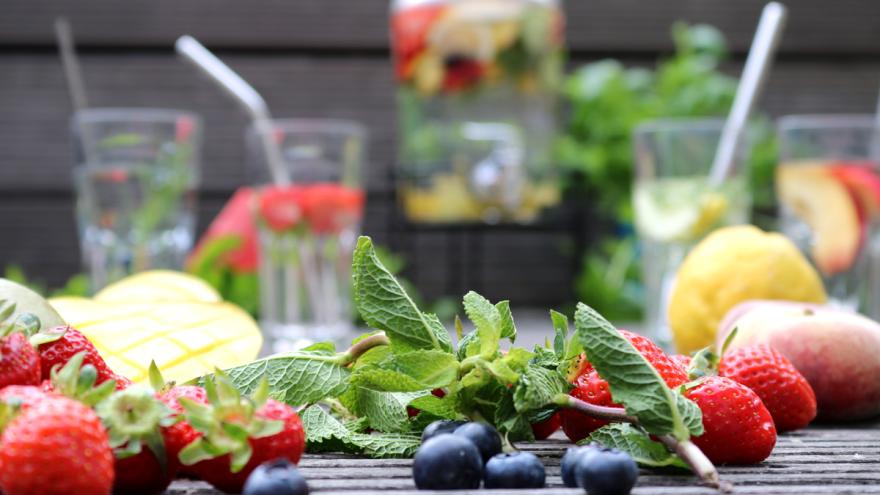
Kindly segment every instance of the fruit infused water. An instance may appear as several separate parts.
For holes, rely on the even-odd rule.
[[[365,194],[359,182],[365,132],[361,126],[350,122],[322,120],[282,120],[274,122],[273,139],[279,144],[284,166],[289,170],[292,185],[259,185],[252,206],[258,232],[259,258],[260,321],[266,342],[264,352],[275,353],[297,349],[318,341],[347,341],[354,328],[351,298],[351,262],[364,210]],[[249,138],[249,148],[256,157],[256,173],[267,174],[256,133],[252,132]]]
[[[872,116],[792,116],[779,119],[780,160],[777,168],[776,185],[779,204],[779,229],[805,253],[821,274],[832,303],[861,311],[874,318],[880,318],[880,241],[878,226],[880,219],[880,162],[872,152],[880,143],[880,130],[874,127]]]
[[[633,192],[635,226],[640,245],[645,296],[645,334],[665,346],[669,346],[671,338],[667,323],[667,307],[677,269],[690,249],[708,233],[719,227],[748,222],[751,200],[747,184],[746,167],[743,162],[747,143],[744,139],[735,157],[737,163],[734,176],[718,186],[710,184],[708,174],[723,125],[721,120],[670,119],[648,122],[635,130],[636,181]]]

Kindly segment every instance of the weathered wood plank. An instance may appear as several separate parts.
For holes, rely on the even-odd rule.
[[[775,494],[880,493],[880,458],[876,453],[876,445],[880,437],[880,430],[873,427],[862,429],[833,429],[817,428],[780,436],[777,447],[767,461],[755,466],[721,466],[719,470],[723,479],[735,483],[736,493],[755,494]],[[411,461],[407,459],[367,459],[329,454],[305,455],[299,466],[313,490],[324,494],[371,495],[391,491],[396,495],[419,495],[432,492],[416,491],[411,480]],[[696,485],[693,475],[685,472],[658,472],[642,469],[637,487],[633,493],[639,495],[706,494],[717,492]],[[519,446],[539,455],[547,468],[547,489],[529,492],[544,495],[572,495],[583,491],[563,488],[559,474],[559,457],[570,444],[560,438]],[[172,494],[204,494],[215,493],[202,482],[178,481],[172,488]],[[522,491],[500,490],[492,494],[517,495]],[[457,491],[458,495],[486,493],[482,491]],[[875,455],[861,454],[871,446]],[[855,449],[846,447],[856,445]]]
[[[232,0],[133,0],[120,4],[98,0],[81,0],[74,3],[63,0],[6,0],[0,23],[0,43],[48,45],[53,43],[52,22],[57,15],[69,16],[81,43],[98,46],[168,46],[182,33],[194,34],[210,45],[228,47],[316,48],[384,50],[387,46],[387,15],[389,0],[300,0],[288,2],[273,0],[254,0],[247,2]],[[764,0],[668,0],[661,2],[638,0],[565,1],[568,17],[568,36],[572,47],[581,51],[652,51],[670,48],[669,26],[677,20],[711,23],[718,26],[729,36],[736,51],[744,52],[749,44]],[[793,0],[787,3],[790,8],[790,20],[781,50],[786,53],[852,54],[880,52],[880,3],[863,0],[839,0],[831,4],[822,0]]]

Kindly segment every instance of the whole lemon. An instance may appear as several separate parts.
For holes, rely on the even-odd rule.
[[[781,234],[765,232],[753,226],[735,226],[720,229],[707,236],[687,255],[678,272],[668,308],[668,320],[678,352],[689,353],[713,343],[719,323],[729,309],[741,302],[752,299],[776,299],[807,302],[824,303],[827,297],[820,277],[794,244]]]

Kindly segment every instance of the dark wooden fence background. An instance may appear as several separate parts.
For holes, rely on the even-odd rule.
[[[204,116],[206,131],[200,225],[203,229],[234,188],[243,182],[243,129],[248,121],[221,92],[174,55],[170,46],[179,34],[190,33],[219,54],[265,95],[276,117],[345,117],[366,123],[371,135],[368,175],[369,203],[364,231],[409,257],[411,278],[430,296],[461,290],[464,285],[523,304],[555,304],[568,297],[575,263],[571,248],[589,236],[589,214],[573,222],[554,222],[533,228],[416,229],[399,222],[390,177],[394,159],[394,97],[386,27],[388,0],[0,0],[0,266],[17,262],[31,274],[56,285],[80,269],[72,204],[68,129],[70,106],[51,27],[55,16],[67,15],[77,36],[91,104],[95,106],[152,106],[191,109]],[[772,115],[811,112],[871,112],[880,86],[880,0],[789,0],[789,26],[762,105]],[[722,29],[731,42],[736,62],[728,68],[739,73],[763,0],[567,0],[566,5],[572,65],[611,56],[633,64],[651,64],[672,46],[668,30],[675,20],[710,23]]]

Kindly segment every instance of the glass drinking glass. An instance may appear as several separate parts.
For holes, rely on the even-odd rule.
[[[354,331],[351,296],[351,263],[365,203],[365,194],[361,184],[360,172],[365,153],[366,130],[358,123],[336,120],[273,120],[272,138],[280,147],[283,163],[290,175],[292,186],[269,185],[269,171],[260,137],[253,127],[248,133],[248,145],[251,167],[259,191],[255,208],[260,244],[260,318],[266,342],[265,352],[274,353],[297,349],[318,341],[328,340],[340,342],[350,339]]]
[[[671,337],[666,318],[667,305],[676,272],[690,248],[717,227],[748,223],[751,202],[747,179],[748,175],[747,158],[750,140],[745,136],[736,151],[734,175],[718,187],[709,183],[709,175],[723,124],[721,119],[662,119],[641,124],[634,132],[634,147],[636,174],[633,196],[636,230],[639,240],[645,289],[645,320],[644,333],[665,347],[669,346]]]
[[[782,117],[779,121],[780,159],[776,175],[776,185],[780,208],[780,230],[802,250],[819,270],[832,303],[861,311],[874,318],[880,318],[880,201],[880,133],[872,115],[803,115]]]
[[[79,111],[72,117],[74,151],[74,179],[77,217],[83,262],[90,276],[91,288],[96,291],[111,282],[138,271],[160,268],[180,269],[193,245],[201,142],[201,122],[197,115],[181,111],[143,108],[107,108]]]

